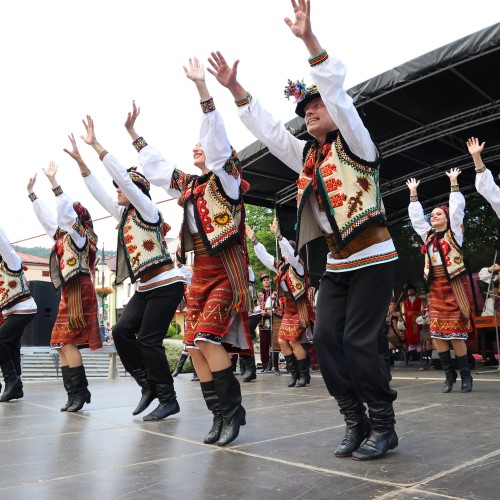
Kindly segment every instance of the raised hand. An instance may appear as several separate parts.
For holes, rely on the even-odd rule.
[[[418,181],[414,178],[411,178],[406,181],[406,184],[412,194],[415,194],[420,183],[420,181]]]
[[[64,148],[63,150],[76,161],[79,163],[83,161],[76,144],[76,141],[73,134],[70,134],[68,137],[70,141],[72,146],[71,150]]]
[[[269,227],[272,233],[276,236],[278,235],[279,231],[279,223],[277,217],[274,217],[273,223],[269,225]]]
[[[212,67],[212,68],[207,67],[207,71],[214,76],[221,85],[229,89],[233,86],[237,84],[237,68],[239,63],[239,59],[235,61],[232,67],[229,66],[220,51],[215,52],[210,52],[212,57],[208,59],[209,63]]]
[[[457,184],[457,179],[460,174],[461,174],[461,170],[458,168],[453,168],[445,172],[446,174],[449,178],[452,185]]]
[[[89,145],[93,145],[97,142],[94,129],[94,124],[92,119],[90,115],[87,115],[86,120],[82,120],[82,124],[83,123],[86,130],[86,136],[82,135],[80,136],[83,141],[87,144]]]
[[[57,173],[58,168],[55,162],[56,161],[51,161],[48,166],[47,168],[42,168],[43,171],[46,176],[50,179],[54,179]]]
[[[195,82],[201,81],[205,81],[205,73],[203,65],[199,61],[197,57],[189,58],[189,70],[186,66],[182,66],[185,72],[186,77]]]
[[[467,140],[467,144],[468,150],[472,157],[477,156],[481,154],[484,148],[485,144],[485,141],[481,144],[479,143],[479,139],[475,137],[472,137]]]
[[[310,0],[291,0],[295,15],[295,20],[292,22],[291,18],[285,17],[285,22],[296,37],[303,39],[311,36],[312,32],[310,18]]]
[[[246,225],[245,226],[245,231],[248,238],[252,241],[255,239],[255,233],[253,229],[250,226]]]
[[[27,189],[29,194],[33,193],[34,189],[33,189],[36,182],[36,178],[37,174],[35,174],[34,177],[30,178],[28,183],[27,185]]]
[[[140,108],[136,106],[135,100],[133,100],[132,103],[132,112],[128,112],[127,118],[125,124],[124,124],[127,131],[131,131],[134,130],[135,122],[137,118],[140,114]]]

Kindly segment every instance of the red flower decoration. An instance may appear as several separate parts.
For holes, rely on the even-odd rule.
[[[148,239],[143,242],[142,245],[145,250],[149,252],[153,251],[154,247],[154,243],[153,240]]]
[[[17,284],[17,281],[13,280],[12,280],[8,282],[8,286],[11,288],[16,288]]]

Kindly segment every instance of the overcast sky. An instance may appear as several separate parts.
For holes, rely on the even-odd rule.
[[[133,98],[141,108],[136,130],[182,169],[192,172],[192,149],[198,138],[200,110],[194,84],[185,77],[182,67],[192,55],[197,55],[204,63],[212,50],[221,50],[229,61],[240,58],[239,80],[247,90],[259,97],[276,118],[287,121],[294,117],[292,102],[284,99],[283,90],[288,78],[310,81],[305,46],[290,33],[282,18],[294,16],[289,0],[184,0],[180,2],[152,0],[88,1],[51,1],[27,0],[3,4],[0,25],[0,42],[2,49],[2,114],[0,122],[2,189],[0,222],[12,242],[43,234],[27,196],[26,185],[29,177],[38,172],[36,192],[53,210],[55,206],[49,183],[40,169],[53,159],[59,164],[58,179],[65,192],[88,207],[94,219],[107,215],[86,190],[75,163],[62,150],[69,145],[67,133],[83,134],[81,119],[88,113],[94,117],[97,139],[127,167],[136,164],[136,155],[123,125]],[[368,1],[312,0],[312,27],[324,49],[343,60],[347,68],[346,87],[350,87],[415,57],[500,21],[500,2],[452,0],[422,0],[415,2],[390,0]],[[238,151],[255,140],[240,123],[229,93],[208,74],[207,83],[224,118],[231,142]],[[111,181],[92,149],[79,140],[80,150],[89,167],[112,192]],[[116,249],[116,223],[109,220],[96,223],[96,231],[107,249]],[[180,210],[174,202],[160,204],[165,218],[173,228],[170,237],[176,236],[179,228]],[[51,246],[51,240],[46,236],[18,243],[24,246]],[[168,198],[166,192],[154,189],[153,197],[157,202]]]

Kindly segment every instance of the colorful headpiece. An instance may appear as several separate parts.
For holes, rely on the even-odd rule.
[[[143,193],[150,198],[151,198],[149,191],[150,191],[150,184],[146,177],[142,174],[137,171],[137,167],[130,167],[127,171],[131,179],[136,186],[140,188]],[[113,180],[113,184],[116,188],[118,187],[117,183]]]
[[[265,278],[270,279],[270,275],[268,273],[262,272],[260,274],[260,279],[261,283]]]
[[[435,207],[440,209],[444,212],[447,219],[447,229],[451,228],[450,227],[450,222],[449,207],[444,205],[442,206]]]
[[[86,228],[89,229],[87,228],[93,229],[93,222],[89,212],[80,202],[77,201],[73,203],[73,208],[75,211],[81,224]]]
[[[284,93],[287,99],[290,99],[290,97],[294,97],[296,106],[295,113],[299,116],[303,118],[305,117],[305,105],[313,99],[321,97],[316,85],[311,85],[310,87],[306,87],[304,81],[299,81],[293,82],[290,80],[288,80],[288,84],[285,88]]]

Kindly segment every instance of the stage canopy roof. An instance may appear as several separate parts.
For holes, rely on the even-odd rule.
[[[459,180],[464,197],[476,196],[474,182],[475,172],[465,144],[467,137],[476,136],[487,143],[482,159],[495,174],[500,171],[500,80],[497,72],[500,66],[500,22],[489,27],[419,57],[356,86],[348,90],[365,124],[382,152],[380,183],[389,225],[396,224],[407,217],[408,193],[405,180],[411,177],[420,178],[419,198],[425,209],[445,201],[449,192],[449,181],[443,172],[454,166],[463,170]],[[247,203],[272,207],[277,205],[279,210],[291,213],[295,210],[296,175],[269,152],[262,142],[257,141],[240,152],[245,178],[252,186],[245,199]],[[309,139],[304,121],[297,117],[285,125],[298,138]]]

